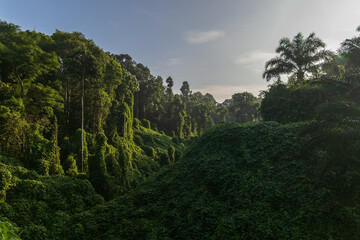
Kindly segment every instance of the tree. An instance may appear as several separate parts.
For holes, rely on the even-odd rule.
[[[236,121],[241,122],[255,121],[258,117],[258,109],[260,104],[257,102],[257,98],[252,94],[247,92],[242,92],[244,93],[235,93],[232,97],[232,102],[229,108],[230,113],[234,116],[235,116]]]
[[[263,97],[260,108],[262,120],[267,121],[275,121],[281,123],[297,122],[313,120],[315,117],[315,113],[317,106],[329,100],[339,94],[339,89],[326,86],[324,81],[314,81],[298,86],[290,86],[280,82],[271,85],[268,90],[263,92]]]
[[[182,87],[180,89],[181,92],[184,97],[188,97],[191,93],[189,83],[186,81],[184,81]]]
[[[20,84],[20,96],[23,100],[25,93],[25,84],[28,84],[34,81],[37,77],[57,68],[60,66],[58,56],[50,49],[53,42],[50,37],[40,33],[36,33],[35,31],[21,31],[19,26],[4,21],[0,21],[0,79],[6,83],[16,83]]]
[[[360,65],[360,36],[357,36],[350,39],[346,39],[341,45],[341,51],[349,62],[351,67],[359,67]],[[356,30],[358,31],[356,32],[360,32],[360,25]]]
[[[224,107],[219,104],[214,110],[212,113],[212,118],[215,124],[222,122],[225,122],[229,114],[229,112],[228,108]]]
[[[191,108],[190,115],[191,116],[193,121],[195,124],[194,128],[196,128],[196,132],[199,134],[201,134],[205,129],[214,125],[214,122],[211,116],[211,114],[212,106],[207,104],[200,103]]]
[[[171,77],[170,75],[166,80],[167,86],[166,92],[167,92],[168,97],[168,101],[170,101],[170,103],[173,99],[173,93],[172,88],[174,84],[174,82],[172,78]]]
[[[274,78],[280,79],[280,74],[287,74],[290,83],[300,82],[304,81],[306,76],[318,70],[321,62],[325,60],[329,60],[335,55],[330,51],[325,49],[325,44],[322,40],[315,36],[315,33],[311,33],[305,40],[301,33],[299,33],[293,38],[292,42],[289,38],[282,38],[276,51],[280,55],[271,59],[265,63],[265,70],[262,77],[269,81]]]
[[[168,88],[172,88],[174,84],[173,80],[171,76],[169,76],[166,80],[167,86]]]
[[[89,129],[91,125],[94,132],[99,131],[100,122],[103,115],[93,109],[96,107],[102,107],[108,103],[107,94],[103,89],[106,85],[102,81],[106,70],[107,62],[107,55],[91,40],[86,39],[84,35],[78,32],[70,33],[61,32],[57,30],[52,36],[56,43],[56,50],[62,61],[62,74],[66,76],[64,84],[66,91],[65,95],[69,105],[71,105],[71,89],[74,88],[81,92],[81,96],[76,96],[81,99],[81,127],[82,135],[81,140],[82,144],[81,159],[82,164],[81,171],[84,171],[83,163],[84,161],[84,134],[85,122],[85,95],[87,92],[87,103],[89,103],[87,114],[87,125]],[[75,119],[78,117],[75,113],[76,112],[75,108],[72,112],[74,112]],[[71,107],[69,106],[69,111],[68,115],[70,119],[70,111]],[[69,125],[72,125],[69,118]],[[99,103],[95,106],[94,102]],[[110,108],[109,103],[107,107]],[[85,82],[87,86],[85,87]]]

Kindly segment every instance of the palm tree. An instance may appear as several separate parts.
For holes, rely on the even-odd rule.
[[[301,33],[299,33],[293,38],[292,42],[289,38],[282,38],[276,51],[280,55],[271,59],[265,63],[265,70],[262,77],[268,81],[274,78],[280,79],[279,78],[281,74],[285,74],[289,75],[289,82],[304,81],[306,74],[312,73],[319,68],[319,65],[322,61],[331,59],[334,55],[331,51],[325,49],[325,44],[322,40],[315,36],[315,33],[311,33],[305,40]]]

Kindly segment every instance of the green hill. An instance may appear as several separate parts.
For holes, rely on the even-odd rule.
[[[339,195],[335,188],[328,184],[329,179],[338,180],[340,184],[344,179],[332,172],[319,179],[318,174],[319,164],[315,154],[302,152],[305,140],[298,137],[302,124],[284,125],[273,123],[265,123],[242,125],[233,123],[219,125],[208,131],[191,146],[180,161],[168,167],[139,187],[127,194],[103,205],[99,205],[91,210],[75,215],[65,222],[54,237],[56,239],[360,239],[360,214],[357,195]],[[359,174],[348,175],[348,183],[353,183]],[[358,184],[352,184],[352,192],[358,193],[359,188]]]
[[[41,175],[35,171],[25,168],[23,162],[18,159],[7,157],[0,155],[0,239],[17,234],[24,240],[51,239],[70,216],[83,212],[104,203],[104,198],[95,191],[97,186],[101,190],[106,189],[113,196],[121,195],[142,182],[150,175],[159,170],[161,166],[172,164],[179,158],[184,147],[183,144],[174,143],[170,137],[145,127],[138,125],[134,130],[134,136],[136,143],[132,141],[120,141],[123,145],[117,149],[122,149],[123,157],[115,150],[113,146],[105,142],[104,161],[106,165],[105,181],[94,183],[88,173],[76,174],[68,176],[64,175]],[[131,167],[126,173],[121,163],[126,159],[131,163]],[[124,189],[123,178],[129,179],[129,189]],[[88,145],[93,149],[90,155],[90,159],[94,158],[96,151],[92,146],[97,144]]]

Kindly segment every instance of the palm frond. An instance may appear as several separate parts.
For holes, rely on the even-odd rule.
[[[303,81],[306,76],[311,76],[311,73],[314,72],[314,68],[319,67],[319,63],[322,61],[331,59],[334,55],[331,51],[324,49],[325,43],[320,39],[315,36],[315,33],[311,33],[308,37],[304,39],[303,33],[299,33],[291,40],[287,37],[280,39],[279,46],[275,49],[279,56],[268,61],[265,65],[265,71],[262,76],[268,81],[274,77],[279,77],[280,74],[291,74],[296,76],[297,81]]]
[[[279,77],[280,74],[286,73],[290,73],[294,70],[295,66],[291,63],[285,61],[281,58],[280,57],[276,57],[271,59],[265,63],[265,70],[263,74],[263,78],[264,78],[268,81],[269,81],[273,78],[275,78]]]

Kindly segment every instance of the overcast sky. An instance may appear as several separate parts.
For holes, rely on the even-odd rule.
[[[183,81],[188,81],[193,91],[210,92],[219,103],[236,92],[250,91],[257,96],[259,90],[266,89],[267,84],[262,77],[265,61],[273,57],[275,48],[282,37],[292,37],[301,31],[305,36],[313,32],[325,42],[330,49],[336,50],[342,41],[355,35],[355,29],[360,23],[360,0],[250,0],[246,1],[238,0],[118,0],[0,0],[0,19],[19,25],[24,30],[31,29],[51,35],[57,29],[68,32],[77,31],[81,32],[106,51],[113,53],[128,53],[136,61],[148,66],[153,75],[161,75],[164,79],[171,74],[175,82],[174,88],[178,90]]]

